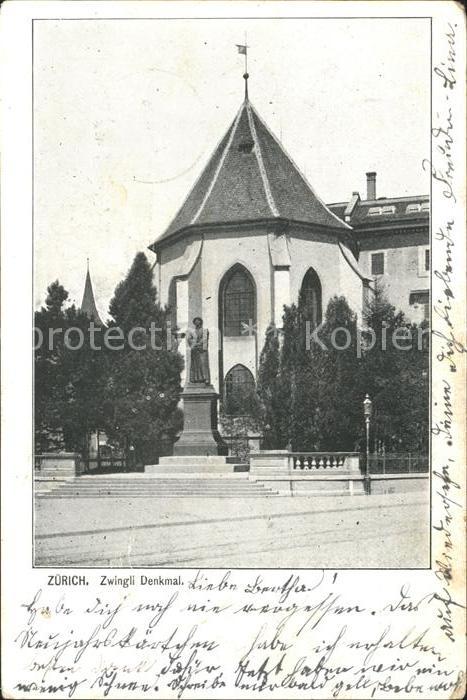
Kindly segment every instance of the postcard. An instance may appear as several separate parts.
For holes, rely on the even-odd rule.
[[[2,8],[2,326],[2,693],[5,698],[343,698],[462,698],[465,693],[466,295],[465,14],[456,2],[110,2],[5,2]]]

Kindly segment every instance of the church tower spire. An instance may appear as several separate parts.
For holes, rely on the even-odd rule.
[[[95,301],[89,268],[89,258],[87,258],[87,269],[84,292],[80,310],[91,320],[93,320],[96,325],[103,325],[99,315]]]

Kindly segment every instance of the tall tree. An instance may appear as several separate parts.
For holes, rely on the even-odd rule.
[[[387,451],[405,451],[413,449],[427,449],[427,440],[420,437],[427,438],[428,412],[428,355],[425,349],[417,346],[418,330],[407,322],[402,312],[397,312],[387,299],[383,285],[376,284],[374,293],[366,303],[364,311],[364,319],[366,323],[366,349],[363,356],[362,371],[362,392],[368,392],[373,402],[372,441],[375,450],[384,445]],[[402,339],[407,332],[407,340]]]
[[[64,305],[68,297],[68,293],[57,279],[48,287],[45,306],[35,313],[34,396],[35,413],[34,417],[36,452],[54,451],[64,448],[63,421],[65,376],[63,370],[63,356],[64,352],[63,335],[65,327]]]
[[[361,407],[362,397],[359,385],[360,361],[357,350],[357,319],[355,314],[350,308],[345,298],[335,296],[329,301],[323,326],[319,333],[319,337],[326,349],[319,352],[318,377],[318,424],[320,436],[320,449],[339,451],[354,450],[362,431]]]
[[[306,450],[311,451],[319,449],[320,436],[317,422],[318,416],[318,370],[320,351],[316,344],[312,339],[313,324],[307,313],[307,309],[300,298],[298,306],[294,304],[284,309],[283,324],[284,337],[281,355],[281,386],[283,390],[287,387],[289,392],[287,429],[288,441],[293,450]]]
[[[406,451],[428,454],[429,445],[429,329],[426,321],[418,326],[412,323],[409,327],[412,339],[409,351],[404,351],[402,358],[402,366],[400,374],[402,387],[398,429],[399,429],[398,449],[402,449]]]
[[[63,417],[63,427],[66,445],[76,451],[83,452],[87,450],[90,432],[95,431],[102,427],[104,422],[103,397],[107,380],[108,364],[103,339],[104,327],[100,327],[100,332],[95,333],[95,342],[91,343],[90,331],[92,322],[85,313],[72,306],[65,311],[65,324],[69,331],[69,341],[66,345],[63,360],[65,403]]]
[[[260,362],[258,390],[263,407],[263,429],[267,447],[279,449],[291,444],[294,449],[315,449],[318,439],[316,419],[317,415],[317,403],[316,348],[314,343],[310,343],[311,328],[309,320],[299,306],[294,304],[284,308],[283,327],[280,336],[275,332],[268,331]]]
[[[73,306],[65,308],[69,293],[56,281],[49,286],[45,306],[35,314],[36,339],[37,347],[35,353],[35,431],[37,452],[62,450],[81,451],[85,448],[88,432],[101,426],[102,420],[102,395],[105,384],[105,360],[103,351],[93,350],[90,346],[89,319]]]
[[[271,324],[266,332],[265,343],[260,356],[258,375],[257,391],[262,409],[261,414],[261,419],[263,435],[263,448],[268,449],[275,449],[284,448],[288,441],[288,391],[284,391],[284,378],[280,370],[280,339],[279,332],[275,326]]]
[[[137,252],[129,271],[125,277],[117,286],[109,306],[109,311],[113,324],[122,329],[126,334],[132,329],[139,326],[149,329],[151,322],[154,322],[156,327],[165,326],[166,314],[157,301],[157,290],[153,281],[153,273],[146,256],[143,252]]]
[[[180,374],[183,367],[183,359],[177,351],[167,327],[167,310],[160,307],[151,269],[144,253],[138,253],[125,279],[119,283],[110,304],[109,311],[112,318],[110,326],[122,330],[126,338],[121,350],[107,350],[109,370],[105,395],[107,411],[106,431],[123,449],[133,444],[139,459],[147,463],[156,459],[166,441],[174,439],[181,426],[181,415],[177,408],[181,389]]]

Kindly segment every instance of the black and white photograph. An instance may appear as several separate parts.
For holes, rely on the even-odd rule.
[[[464,10],[457,1],[322,1],[6,0],[0,17],[1,165],[2,580],[1,695],[7,698],[207,700],[452,699],[466,697],[466,419],[466,31]]]
[[[424,18],[341,19],[37,21],[34,26],[34,227],[35,362],[34,561],[36,566],[381,567],[423,568],[429,565],[429,482],[430,172],[426,165],[430,147],[430,22]]]

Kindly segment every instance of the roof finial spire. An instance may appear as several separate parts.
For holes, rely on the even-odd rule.
[[[89,272],[89,257],[87,257],[87,272]]]
[[[243,77],[245,81],[245,101],[248,101],[248,79],[249,77],[247,65],[247,49],[249,48],[247,44],[247,35],[245,31],[245,43],[242,45],[237,44],[238,52],[239,53],[245,56],[245,67]]]

